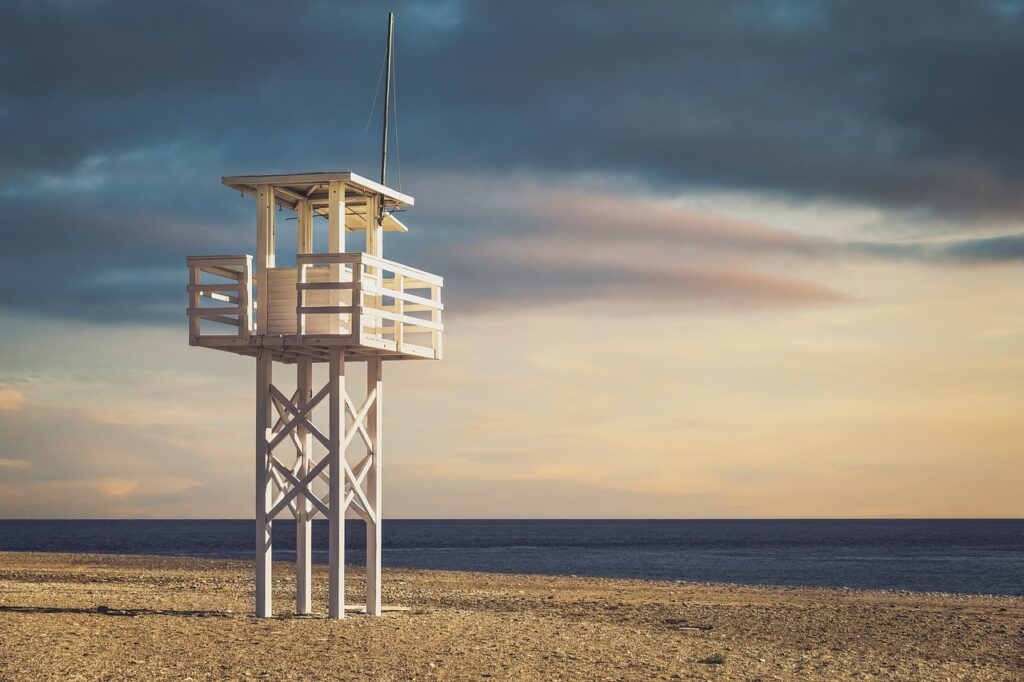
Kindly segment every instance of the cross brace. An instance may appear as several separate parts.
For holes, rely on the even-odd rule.
[[[298,389],[289,397],[272,383],[273,360],[268,351],[260,351],[257,362],[257,616],[271,616],[270,583],[271,522],[287,510],[297,521],[297,613],[309,613],[309,601],[311,520],[320,513],[330,521],[330,565],[329,617],[344,617],[343,579],[344,517],[349,508],[367,524],[367,613],[380,614],[380,576],[381,424],[382,380],[380,359],[367,361],[367,396],[358,408],[345,388],[345,362],[340,350],[330,361],[327,382],[313,395],[311,388],[311,362],[298,363]],[[313,411],[321,403],[327,403],[330,427],[326,433],[314,423]],[[353,466],[348,463],[347,452],[358,436],[367,453]],[[286,464],[278,451],[286,439],[294,447],[294,463]],[[327,484],[328,492],[321,494],[313,489],[317,480]],[[314,439],[322,445],[325,453],[315,458]]]

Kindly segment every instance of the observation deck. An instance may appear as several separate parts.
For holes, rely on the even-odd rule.
[[[289,175],[225,177],[222,183],[257,198],[257,255],[188,256],[189,344],[256,357],[261,349],[269,349],[275,361],[293,363],[303,359],[326,362],[331,349],[343,346],[346,359],[355,360],[378,357],[384,360],[441,359],[443,329],[442,277],[380,257],[383,231],[405,232],[409,229],[392,214],[398,207],[412,205],[413,198],[350,173],[310,173]],[[297,212],[298,247],[295,267],[275,267],[274,207]],[[317,215],[328,219],[328,252],[313,253],[313,220]],[[344,233],[365,230],[367,251],[344,251]]]

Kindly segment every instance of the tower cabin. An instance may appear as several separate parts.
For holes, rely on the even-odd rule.
[[[414,204],[413,197],[347,171],[225,177],[222,184],[256,199],[256,255],[191,256],[187,259],[189,344],[256,358],[256,615],[272,616],[271,589],[272,521],[285,515],[296,518],[296,614],[311,612],[311,521],[319,515],[329,520],[329,618],[344,617],[344,521],[346,514],[366,521],[366,613],[379,616],[381,609],[381,553],[383,361],[442,359],[442,277],[383,258],[383,233],[408,231],[394,211]],[[295,267],[276,267],[276,215],[294,211],[297,238]],[[366,364],[366,398],[357,403],[345,386],[346,367],[356,362]],[[282,391],[274,382],[275,366],[295,365],[295,392]],[[313,226],[318,216],[327,220],[326,252],[314,251]],[[346,250],[346,233],[364,232],[364,251]],[[313,386],[313,364],[324,363],[328,374],[323,386]],[[324,423],[316,423],[313,409],[322,404],[327,407]],[[357,450],[353,462],[345,453]]]
[[[435,275],[383,259],[383,232],[408,232],[393,211],[414,204],[414,198],[349,172],[224,177],[222,183],[257,199],[257,255],[189,257],[189,344],[255,356],[262,349],[270,349],[276,362],[294,363],[305,356],[326,362],[330,348],[341,346],[349,359],[371,357],[386,359],[440,359],[442,331],[440,293],[442,279]],[[295,211],[297,231],[296,267],[276,267],[276,207]],[[327,218],[327,253],[313,253],[313,222],[316,217]],[[352,232],[364,232],[365,252],[346,252],[345,235]]]

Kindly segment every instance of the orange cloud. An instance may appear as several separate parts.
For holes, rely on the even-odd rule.
[[[18,390],[12,387],[6,387],[0,386],[0,411],[15,411],[21,409],[25,402],[24,395]]]
[[[137,481],[125,479],[104,479],[97,482],[104,495],[108,497],[123,497],[136,490],[139,486]]]

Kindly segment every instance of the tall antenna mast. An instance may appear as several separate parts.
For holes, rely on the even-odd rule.
[[[386,52],[386,75],[384,97],[383,128],[380,184],[386,185],[387,160],[388,144],[388,130],[391,90],[392,72],[392,59],[394,16],[393,12],[388,12],[388,19],[387,41]]]

